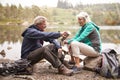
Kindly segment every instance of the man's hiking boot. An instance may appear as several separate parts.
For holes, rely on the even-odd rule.
[[[69,76],[72,76],[73,74],[73,70],[68,69],[67,67],[62,64],[58,69],[58,73],[61,74]]]
[[[72,69],[74,65],[70,64],[69,63],[68,61],[64,60],[63,63],[68,69]]]

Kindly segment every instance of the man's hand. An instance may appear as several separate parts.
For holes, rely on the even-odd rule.
[[[62,48],[59,48],[58,50],[59,51],[57,52],[62,54]]]
[[[68,44],[68,43],[65,39],[63,42],[64,44]]]
[[[62,48],[59,48],[58,51],[58,58],[61,58],[62,56]]]
[[[69,33],[67,32],[61,32],[61,36],[65,38],[67,38],[69,35]]]

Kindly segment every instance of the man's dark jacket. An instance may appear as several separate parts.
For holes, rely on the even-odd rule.
[[[59,43],[54,39],[56,39],[60,37],[60,33],[58,32],[44,32],[37,28],[37,26],[33,25],[32,25],[26,29],[22,34],[23,39],[21,51],[21,58],[26,58],[27,56],[30,52],[42,47],[43,46],[43,42],[45,41],[55,44],[55,45],[57,49],[61,47]]]

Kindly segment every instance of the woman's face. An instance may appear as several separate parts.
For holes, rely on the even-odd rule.
[[[86,18],[81,17],[79,19],[78,17],[78,22],[80,26],[84,26],[86,22],[85,19]]]

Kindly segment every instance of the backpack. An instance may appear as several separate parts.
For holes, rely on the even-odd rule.
[[[15,69],[15,74],[20,75],[18,74],[23,75],[25,74],[26,75],[31,75],[33,71],[32,65],[30,63],[32,62],[26,59],[20,59],[16,61],[15,61],[14,65],[15,63],[15,67],[16,71]]]
[[[0,75],[6,76],[12,74],[32,74],[32,70],[33,71],[30,64],[30,63],[31,62],[26,59],[19,59],[19,60],[12,62],[4,62],[0,63]]]
[[[120,76],[120,64],[118,63],[120,63],[118,59],[117,58],[117,52],[113,49],[104,49],[106,50],[102,51],[102,61],[101,66],[96,69],[97,72],[102,76],[108,78],[119,78]]]

